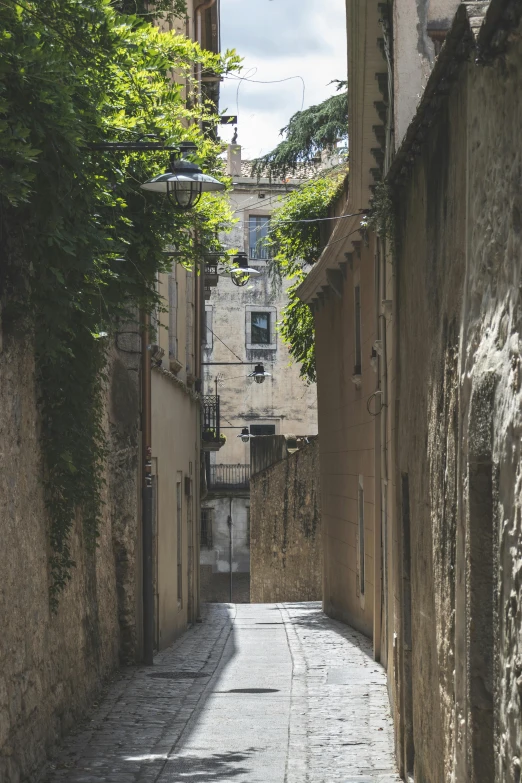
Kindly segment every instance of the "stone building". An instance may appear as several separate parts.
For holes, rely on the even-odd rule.
[[[96,548],[92,552],[85,546],[81,518],[75,519],[71,537],[71,557],[76,563],[54,614],[49,604],[50,547],[49,542],[50,521],[46,510],[34,354],[30,338],[7,332],[5,324],[0,323],[0,525],[4,555],[0,564],[1,597],[0,604],[0,781],[14,783],[34,777],[55,744],[76,724],[118,665],[139,662],[143,655],[143,567],[141,500],[142,457],[141,436],[143,350],[153,365],[151,383],[152,468],[155,497],[154,582],[154,641],[156,649],[166,646],[198,616],[200,408],[196,385],[200,372],[201,304],[195,274],[175,266],[157,282],[169,309],[158,317],[170,330],[159,329],[157,345],[143,347],[138,323],[128,324],[117,333],[109,355],[105,416],[108,439],[108,461],[105,474],[104,505]],[[208,3],[201,11],[201,43],[214,51],[218,41],[217,8]],[[194,3],[188,3],[192,14],[182,32],[196,38]]]
[[[259,437],[251,442],[251,478],[250,599],[252,603],[319,601],[322,597],[323,573],[321,513],[319,481],[319,452],[317,439],[281,435]]]
[[[250,473],[250,441],[244,442],[237,436],[246,427],[250,436],[281,434],[287,432],[303,435],[316,434],[316,386],[306,386],[299,376],[299,366],[291,362],[288,350],[278,334],[277,323],[287,299],[285,292],[289,282],[275,280],[269,273],[268,250],[264,240],[269,231],[270,214],[284,195],[297,187],[302,179],[286,181],[251,175],[251,163],[241,160],[241,146],[232,144],[228,149],[228,171],[234,180],[230,200],[237,222],[232,231],[223,238],[224,247],[247,252],[249,266],[259,272],[243,287],[235,286],[229,277],[221,276],[206,305],[206,330],[204,336],[204,392],[209,398],[219,396],[221,433],[226,435],[226,443],[218,451],[206,451],[206,495],[202,501],[202,525],[201,558],[202,600],[225,601],[249,601]],[[269,376],[260,384],[248,377],[257,363],[262,363]],[[309,176],[312,171],[302,170],[302,177]]]
[[[334,207],[348,215],[332,232],[328,247],[300,289],[301,298],[312,306],[316,325],[322,506],[325,532],[325,610],[372,636],[375,656],[387,667],[399,767],[404,780],[513,783],[520,780],[522,683],[520,478],[520,309],[521,241],[520,216],[522,97],[521,3],[505,0],[477,3],[348,2],[350,169],[349,196]]]

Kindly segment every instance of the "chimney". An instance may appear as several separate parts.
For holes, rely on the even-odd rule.
[[[241,176],[241,145],[235,144],[229,144],[227,150],[227,174],[230,176]]]

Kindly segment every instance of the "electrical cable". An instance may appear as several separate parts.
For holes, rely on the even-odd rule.
[[[243,359],[236,354],[219,336],[214,333],[212,329],[208,326],[206,327],[209,331],[210,331],[212,335],[224,345],[240,362],[243,362]]]
[[[275,80],[256,80],[249,77],[248,74],[256,75],[258,69],[254,66],[247,71],[245,76],[240,76],[233,74],[228,74],[222,77],[225,79],[236,79],[239,81],[238,88],[236,92],[236,114],[239,115],[239,105],[238,101],[239,91],[242,82],[246,81],[251,83],[264,84],[282,83],[294,79],[300,79],[302,83],[302,99],[300,111],[303,111],[305,96],[305,81],[301,75],[296,75]]]
[[[353,217],[366,214],[368,210],[361,210],[355,213],[354,213],[331,217],[319,218],[292,220],[282,220],[278,221],[278,225],[285,224],[305,224],[328,221],[337,220]],[[263,228],[269,225],[271,221],[268,219],[265,224],[260,224],[259,228]],[[238,224],[245,225],[247,221],[238,221]]]

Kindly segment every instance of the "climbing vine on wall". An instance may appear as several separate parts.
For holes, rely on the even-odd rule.
[[[0,278],[3,330],[23,332],[34,344],[46,501],[49,513],[51,557],[50,590],[53,607],[70,576],[73,563],[70,534],[76,515],[82,516],[85,546],[95,547],[102,508],[106,444],[103,417],[107,351],[112,334],[123,320],[133,318],[137,308],[157,306],[155,287],[158,272],[167,270],[164,247],[175,244],[182,262],[190,265],[197,250],[192,239],[196,230],[200,243],[213,250],[217,231],[226,227],[231,217],[225,199],[207,194],[192,213],[175,213],[167,200],[140,190],[139,184],[166,168],[165,154],[88,151],[88,142],[135,140],[144,134],[157,134],[170,144],[187,139],[197,144],[195,159],[207,172],[222,175],[218,145],[200,132],[200,122],[215,123],[214,107],[198,103],[190,82],[195,61],[219,74],[238,65],[234,51],[220,57],[201,51],[196,44],[172,32],[163,33],[139,16],[119,13],[109,0],[40,0],[21,3],[5,0],[0,6]],[[172,77],[188,86],[188,97]]]
[[[270,224],[270,241],[273,252],[273,260],[270,267],[271,275],[277,279],[285,278],[293,281],[287,292],[289,301],[282,313],[279,329],[283,339],[288,344],[291,357],[301,365],[301,377],[308,383],[316,381],[315,356],[315,341],[313,316],[308,306],[297,297],[296,291],[308,272],[310,266],[318,260],[326,242],[324,223],[317,219],[328,217],[329,207],[341,193],[347,173],[347,166],[343,165],[325,171],[316,177],[305,182],[296,190],[286,196],[281,206],[273,213]]]

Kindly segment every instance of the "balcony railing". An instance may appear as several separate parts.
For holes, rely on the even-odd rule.
[[[250,482],[250,464],[217,464],[208,466],[207,483],[209,490],[235,490],[248,489]]]
[[[202,399],[202,423],[201,446],[204,451],[215,451],[222,447],[226,440],[225,436],[220,433],[220,400],[219,395],[205,395]]]
[[[253,260],[269,260],[270,256],[269,248],[265,245],[259,243],[255,246],[250,246],[249,250],[250,254],[250,258]]]

